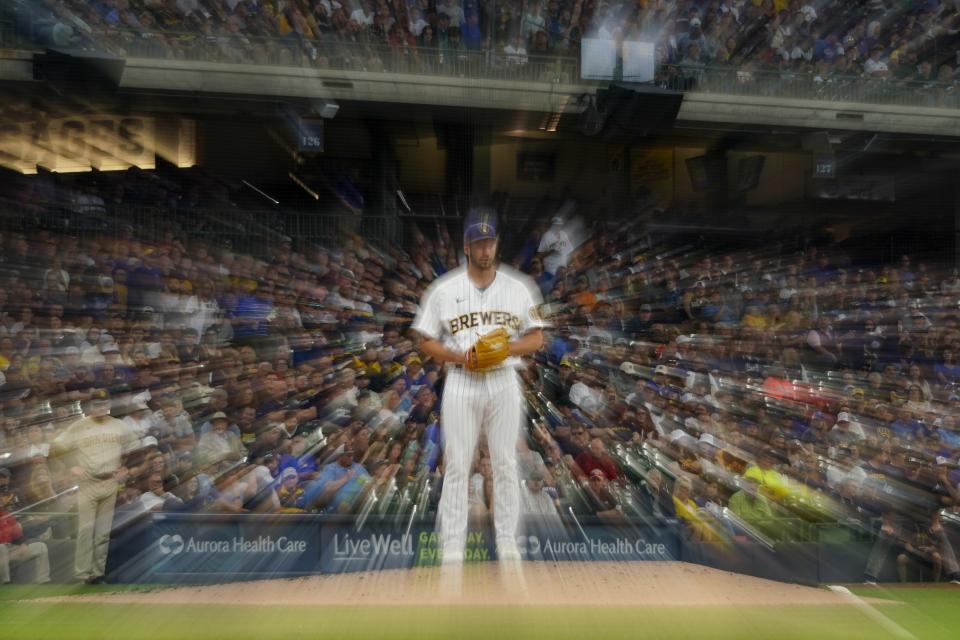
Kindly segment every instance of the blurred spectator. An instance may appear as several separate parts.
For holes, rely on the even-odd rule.
[[[163,475],[160,473],[152,473],[147,477],[146,484],[146,490],[141,494],[139,499],[141,506],[144,511],[176,511],[182,509],[184,502],[177,496],[165,490]]]
[[[369,481],[370,476],[366,469],[354,460],[354,451],[352,443],[348,443],[340,452],[336,460],[323,467],[318,477],[306,485],[298,505],[307,510],[321,510],[331,513],[347,513],[359,497],[364,485]]]
[[[180,400],[172,396],[162,397],[159,402],[160,410],[154,414],[150,434],[156,437],[162,448],[168,448],[176,450],[190,450],[196,443],[196,437],[192,427],[189,415],[183,410]]]
[[[449,21],[449,26],[453,28],[459,28],[464,21],[464,12],[460,4],[459,0],[442,0],[437,9],[437,13],[447,17]]]
[[[229,422],[226,414],[221,411],[213,414],[210,418],[211,429],[202,435],[197,443],[194,458],[196,467],[206,473],[215,473],[217,469],[243,459],[246,452],[240,439],[239,435],[228,429]]]
[[[287,467],[283,469],[280,478],[280,483],[277,488],[277,496],[280,506],[281,513],[303,513],[304,509],[300,505],[304,490],[299,484],[298,474],[295,468],[291,467]]]
[[[606,476],[601,469],[594,469],[587,478],[585,488],[590,504],[591,514],[609,521],[619,520],[623,514],[622,508],[614,494],[611,490]]]
[[[176,495],[186,510],[240,513],[298,509],[357,513],[371,492],[400,509],[431,513],[443,475],[442,429],[436,414],[444,383],[444,368],[419,357],[404,333],[416,300],[435,275],[457,264],[448,233],[422,234],[413,247],[379,245],[347,234],[328,248],[266,243],[249,253],[202,232],[152,232],[122,223],[99,234],[67,235],[43,228],[3,234],[0,270],[0,445],[14,462],[35,465],[20,481],[34,485],[29,500],[47,500],[79,478],[88,520],[100,508],[102,520],[126,467],[132,476],[119,495],[126,511]],[[615,520],[635,512],[672,528],[678,517],[695,531],[704,512],[717,513],[730,489],[729,509],[750,524],[781,516],[797,520],[871,523],[871,514],[907,511],[887,497],[907,492],[923,503],[951,509],[960,499],[960,477],[950,470],[960,441],[955,414],[960,404],[957,317],[949,310],[957,279],[954,267],[911,257],[880,264],[830,247],[731,249],[705,241],[695,247],[652,242],[641,226],[604,221],[574,234],[579,222],[544,219],[517,246],[550,299],[549,349],[521,362],[530,420],[520,457],[529,490],[539,476],[546,486],[526,497]],[[75,404],[108,393],[127,430],[108,456],[81,455],[92,416],[75,421]],[[157,196],[154,180],[132,172],[83,189],[87,202],[123,220],[130,203]],[[57,202],[57,191],[70,191],[70,175],[27,178],[38,202]],[[180,189],[195,194],[190,216],[204,220],[203,199],[227,208],[231,195],[207,185]],[[714,18],[701,14],[700,36],[689,26],[674,35],[701,40],[715,37]],[[923,518],[928,541],[947,575],[949,555]],[[481,466],[478,501],[490,509]],[[126,306],[120,303],[118,270],[125,271]],[[809,28],[788,15],[786,24],[795,35]],[[678,486],[663,477],[689,477],[692,487]],[[231,215],[245,219],[243,208],[229,204]],[[806,528],[777,534],[802,537]],[[783,48],[794,41],[785,28]],[[30,290],[46,292],[35,303]]]
[[[599,438],[593,438],[589,444],[588,450],[582,452],[575,459],[575,461],[580,473],[584,477],[589,477],[594,470],[598,470],[602,471],[608,481],[619,480],[619,472],[615,462],[607,452],[603,440]]]
[[[504,46],[503,50],[508,64],[519,65],[524,65],[528,63],[527,50],[525,46],[523,37],[517,33],[509,43]]]
[[[32,582],[45,583],[50,581],[50,566],[47,545],[39,541],[30,541],[25,537],[23,528],[11,511],[16,508],[16,498],[11,486],[11,473],[5,468],[0,468],[0,584],[11,582],[11,566],[29,562],[33,564]]]
[[[731,496],[728,505],[730,511],[747,523],[756,526],[762,526],[768,523],[773,517],[773,513],[767,498],[761,494],[759,484],[752,478],[742,477],[740,483],[740,489]]]

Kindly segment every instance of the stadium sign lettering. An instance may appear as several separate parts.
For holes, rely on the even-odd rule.
[[[272,536],[262,536],[252,539],[241,536],[226,540],[199,540],[191,536],[184,542],[180,535],[164,535],[157,542],[162,555],[178,555],[182,553],[220,554],[243,553],[302,553],[306,551],[307,544],[305,540],[296,540],[283,536],[274,539]]]
[[[560,541],[553,541],[548,539],[542,546],[543,552],[545,556],[550,556],[554,555],[563,556],[586,556],[588,552],[588,545],[584,542]]]
[[[437,531],[430,532],[424,531],[419,535],[418,544],[422,546],[426,545],[437,546],[440,540],[440,535]],[[467,546],[484,544],[485,540],[484,535],[482,531],[469,531],[467,535]]]
[[[442,553],[440,547],[440,534],[435,531],[422,531],[417,539],[416,566],[432,566],[440,563],[442,559]],[[483,561],[490,559],[490,550],[487,546],[483,531],[468,531],[464,555],[464,560],[468,562]]]
[[[413,555],[413,538],[409,533],[398,536],[391,534],[374,534],[361,539],[352,539],[349,534],[335,534],[333,539],[334,551],[334,556],[341,559],[347,559],[368,558],[372,556],[397,555]]]
[[[521,536],[518,540],[518,546],[522,554],[531,555],[542,554],[546,558],[561,557],[616,556],[643,556],[652,555],[664,557],[667,553],[667,546],[662,543],[651,543],[641,539],[635,541],[624,538],[617,538],[609,541],[594,539],[582,542],[545,539],[541,541],[537,536]]]
[[[84,115],[65,118],[46,119],[29,122],[10,122],[0,125],[0,165],[26,173],[35,173],[37,164],[51,171],[66,172],[87,171],[93,168],[100,170],[122,170],[134,166],[144,169],[153,169],[155,165],[155,124],[152,118],[126,117],[107,115]]]
[[[667,548],[665,544],[661,543],[648,543],[641,539],[634,543],[635,552],[640,555],[655,554],[655,555],[664,556],[667,554]]]

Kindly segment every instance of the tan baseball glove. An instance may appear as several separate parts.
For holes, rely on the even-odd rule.
[[[481,336],[471,349],[466,367],[471,370],[480,371],[497,366],[509,356],[509,333],[502,327]]]

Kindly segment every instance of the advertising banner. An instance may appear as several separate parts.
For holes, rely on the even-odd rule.
[[[439,535],[432,521],[408,522],[405,527],[395,522],[367,520],[360,527],[352,519],[309,515],[269,516],[217,516],[194,514],[155,514],[117,533],[111,543],[109,568],[112,581],[131,582],[187,582],[276,577],[435,566],[442,560]],[[530,561],[631,561],[680,559],[680,540],[670,529],[611,527],[598,523],[583,523],[572,530],[528,521],[516,541],[523,559]],[[470,528],[467,538],[466,563],[496,560],[495,539],[491,528]]]
[[[151,514],[113,534],[110,547],[107,579],[112,582],[167,583],[217,582],[433,566],[440,564],[442,544],[434,523],[429,520],[398,522],[392,518],[368,519],[360,524],[350,517],[313,515],[278,515]],[[595,519],[580,519],[563,527],[554,522],[526,521],[516,543],[524,562],[590,561],[594,562],[683,561],[765,578],[803,583],[850,582],[860,578],[873,545],[873,539],[849,540],[833,543],[781,543],[771,550],[739,537],[732,546],[690,542],[683,539],[674,527],[624,522],[615,525]],[[496,561],[495,538],[491,527],[471,527],[468,532],[465,559],[468,564]],[[888,557],[881,579],[895,579],[895,561]]]
[[[178,514],[157,514],[114,537],[111,543],[108,572],[112,581],[168,582],[168,583],[297,576],[319,573],[320,560],[320,528],[317,520],[298,518],[244,518]]]

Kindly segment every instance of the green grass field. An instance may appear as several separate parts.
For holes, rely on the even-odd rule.
[[[590,640],[604,638],[710,638],[738,640],[789,639],[873,639],[898,637],[890,625],[884,625],[862,607],[839,605],[816,606],[700,607],[509,607],[477,606],[334,607],[276,606],[111,604],[30,602],[33,598],[96,592],[137,589],[145,587],[0,586],[0,638],[33,639],[129,638],[134,640],[222,638],[232,640],[286,638],[354,639],[359,638],[493,638],[500,640],[515,638]],[[877,588],[855,589],[858,595],[889,600],[891,604],[873,604],[872,608],[919,639],[960,638],[960,588]]]

